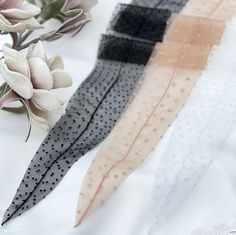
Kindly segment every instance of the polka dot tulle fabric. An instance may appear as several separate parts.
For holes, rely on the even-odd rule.
[[[165,141],[166,145],[161,153],[156,155],[159,160],[155,171],[152,192],[147,209],[152,216],[145,234],[152,235],[161,234],[161,225],[165,223],[194,189],[215,158],[216,153],[220,151],[236,122],[236,82],[235,78],[236,48],[234,41],[236,34],[236,24],[232,20],[236,13],[236,0],[148,0],[134,0],[129,4],[117,4],[106,30],[106,34],[101,34],[96,64],[88,76],[77,89],[68,102],[66,112],[51,130],[32,159],[12,201],[3,218],[4,223],[22,214],[45,198],[60,182],[75,162],[102,142],[101,148],[89,166],[83,179],[82,187],[78,189],[78,203],[75,212],[75,227],[79,226],[101,207],[105,205],[107,201],[119,188],[122,183]],[[195,234],[215,234],[210,232],[202,232],[193,229],[182,233],[180,235]]]
[[[78,202],[77,217],[78,224],[102,204],[129,174],[135,170],[145,159],[149,155],[165,133],[182,108],[194,85],[197,81],[206,63],[211,47],[219,42],[224,30],[224,23],[204,18],[178,15],[173,17],[172,22],[168,28],[166,33],[165,42],[156,46],[153,55],[150,59],[151,72],[148,72],[149,68],[144,73],[143,84],[147,79],[149,83],[152,78],[157,80],[150,85],[142,85],[137,92],[135,99],[131,103],[117,125],[105,142],[102,148],[89,168],[90,172],[85,179]],[[158,92],[159,97],[146,101],[147,97],[156,91],[160,86],[162,90]],[[101,167],[105,161],[107,167]],[[92,181],[93,187],[88,187]],[[114,150],[114,146],[120,146]],[[95,175],[96,179],[90,176]],[[209,32],[207,35],[203,32]]]
[[[235,106],[232,102],[234,99],[232,96],[235,85],[235,81],[232,77],[235,72],[235,47],[233,42],[224,41],[229,35],[233,36],[236,33],[234,25],[228,25],[225,34],[220,45],[213,48],[205,70],[202,74],[192,92],[184,108],[175,121],[175,127],[172,135],[158,165],[155,183],[155,189],[153,197],[153,202],[157,206],[154,208],[157,220],[157,225],[168,218],[171,214],[181,203],[194,187],[202,176],[204,172],[209,166],[214,159],[217,151],[219,151],[219,147],[235,124],[235,119],[231,112],[233,112],[230,107]],[[227,65],[222,65],[222,60],[226,59],[232,58]],[[158,233],[158,227],[149,234],[154,234]]]
[[[98,56],[97,64],[94,70],[78,89],[69,102],[65,116],[62,117],[49,134],[34,157],[27,171],[14,199],[14,203],[8,210],[6,215],[15,217],[34,205],[44,198],[59,182],[73,164],[78,159],[101,142],[107,136],[114,125],[130,96],[144,69],[145,61],[147,62],[153,47],[153,43],[140,43],[136,41],[128,39],[118,39],[111,36],[104,36],[101,41],[101,47]],[[115,49],[119,52],[114,53]],[[25,186],[30,185],[30,187]]]
[[[146,1],[142,0],[133,0],[132,3],[136,5],[148,7],[155,8],[164,9],[168,9],[173,12],[180,12],[181,10],[185,5],[188,1],[189,0],[165,0],[167,1],[159,0],[150,0]]]
[[[70,168],[78,159],[90,150],[97,146],[109,133],[122,112],[143,72],[144,68],[150,57],[154,46],[154,42],[140,40],[136,35],[142,34],[143,29],[148,34],[148,28],[145,23],[130,33],[131,38],[117,37],[109,35],[103,35],[100,42],[100,47],[98,51],[98,59],[95,68],[78,89],[69,101],[66,113],[59,121],[51,131],[40,147],[35,156],[30,164],[22,182],[15,196],[11,205],[7,210],[5,216],[5,221],[20,215],[43,199],[46,195],[52,191]],[[150,34],[156,33],[157,37],[161,40],[164,34],[164,30],[150,28]],[[164,26],[168,18],[165,11],[160,19]],[[149,12],[145,11],[142,19],[149,18]],[[137,17],[134,13],[133,17]],[[131,23],[133,22],[131,17]]]

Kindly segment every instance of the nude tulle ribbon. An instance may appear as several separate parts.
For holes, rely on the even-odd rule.
[[[79,205],[77,212],[77,223],[79,223],[101,205],[107,198],[119,185],[122,181],[142,163],[152,150],[156,144],[162,137],[168,127],[175,118],[177,113],[181,110],[184,101],[198,78],[207,58],[209,52],[209,48],[195,46],[184,44],[166,43],[156,45],[156,52],[152,58],[151,62],[147,68],[141,85],[135,97],[110,135],[105,142],[102,149],[93,161],[85,178],[83,186],[80,194]]]
[[[164,43],[155,45],[156,47],[143,76],[142,83],[140,83],[135,95],[121,118],[107,139],[92,163],[85,177],[80,194],[76,217],[76,226],[80,224],[83,220],[104,203],[107,198],[115,191],[122,181],[142,163],[152,151],[163,136],[184,105],[194,85],[197,81],[205,65],[212,46],[220,42],[225,26],[225,21],[229,20],[233,14],[231,10],[234,6],[234,2],[230,5],[225,5],[223,1],[207,1],[202,6],[206,7],[199,11],[199,15],[195,14],[196,0],[190,2],[183,11],[185,15],[182,14],[173,16],[166,34]],[[222,6],[224,10],[222,15],[220,14]]]

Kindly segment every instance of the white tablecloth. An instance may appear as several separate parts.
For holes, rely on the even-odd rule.
[[[112,235],[145,235],[152,224],[152,216],[148,209],[151,196],[155,170],[158,163],[158,156],[164,148],[172,129],[169,129],[168,133],[156,150],[143,165],[131,175],[127,179],[108,201],[105,205],[90,217],[78,229],[73,227],[78,196],[84,175],[91,161],[99,150],[100,146],[87,154],[73,166],[53,192],[37,205],[19,217],[9,222],[0,228],[0,235]],[[208,230],[213,230],[215,225],[224,224],[224,226],[232,226],[236,220],[236,139],[236,128],[229,138],[223,152],[221,152],[190,196],[186,199],[169,221],[161,226],[159,235],[175,235],[190,234],[193,229],[204,226]],[[23,142],[26,135],[27,119],[24,115],[19,116],[0,111],[0,220],[5,210],[9,205],[29,163],[47,133],[43,130],[34,126],[31,137],[27,143]],[[92,10],[93,20],[75,37],[71,39],[67,36],[60,40],[45,45],[48,55],[59,54],[63,56],[66,69],[73,76],[74,82],[73,87],[56,92],[61,99],[67,101],[78,86],[92,70],[95,62],[97,49],[100,36],[105,30],[113,10],[118,0],[99,0],[98,5]],[[129,0],[122,0],[128,4]],[[199,231],[199,235],[206,234]],[[211,235],[221,234],[216,232]],[[57,120],[55,116],[53,123]]]

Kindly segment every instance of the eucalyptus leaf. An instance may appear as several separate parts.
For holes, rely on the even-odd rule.
[[[35,0],[27,0],[29,3],[34,4],[35,4]]]
[[[50,19],[51,18],[57,18],[57,16],[60,12],[64,4],[65,0],[57,0],[55,1],[48,1],[48,4],[46,4],[42,7],[41,12],[41,17],[46,20]]]
[[[6,88],[7,84],[5,83],[3,83],[0,87],[0,94],[1,96],[3,92]]]
[[[1,85],[0,90],[0,97],[7,93],[11,88],[6,84],[8,83],[3,83],[5,84]]]
[[[40,36],[40,40],[44,41],[51,40],[55,35],[57,31],[55,30],[50,32],[49,32]]]
[[[67,17],[73,17],[77,15],[82,13],[84,11],[81,9],[75,9],[65,12],[62,13],[62,14]]]

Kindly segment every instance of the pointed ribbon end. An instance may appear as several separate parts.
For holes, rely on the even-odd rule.
[[[4,215],[1,225],[2,226],[10,219]]]
[[[73,227],[74,228],[79,227],[77,226],[81,225],[81,221],[82,222],[80,219],[76,219],[76,221]]]
[[[84,217],[77,213],[76,215],[76,219],[75,224],[73,227],[75,228],[81,225],[83,221]]]

